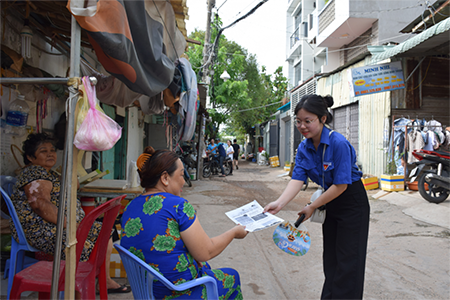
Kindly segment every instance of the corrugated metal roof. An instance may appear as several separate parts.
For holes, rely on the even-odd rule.
[[[450,18],[447,18],[434,26],[426,30],[414,37],[382,53],[373,56],[371,63],[375,63],[389,58],[395,56],[414,56],[420,53],[429,55],[438,54],[448,54],[449,37],[447,32],[450,30]],[[423,47],[419,46],[423,43]]]

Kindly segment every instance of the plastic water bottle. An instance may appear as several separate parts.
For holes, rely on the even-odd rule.
[[[25,100],[25,96],[21,95],[18,95],[16,99],[12,102],[9,108],[6,119],[7,124],[11,126],[22,128],[26,127],[27,124],[28,114],[30,110],[28,105]]]

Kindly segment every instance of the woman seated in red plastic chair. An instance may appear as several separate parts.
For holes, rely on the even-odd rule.
[[[37,133],[29,135],[23,144],[23,156],[26,167],[21,172],[13,189],[13,193],[11,198],[24,231],[28,243],[33,247],[42,251],[47,254],[54,255],[54,248],[56,236],[56,228],[60,190],[60,178],[58,174],[51,169],[55,165],[57,157],[53,139],[47,133]],[[124,293],[132,291],[130,287],[120,285],[110,278],[109,271],[109,265],[112,248],[112,239],[109,240],[106,262],[107,270],[107,285],[109,293]],[[95,222],[85,243],[85,247],[81,257],[81,261],[86,261],[89,257],[101,228],[101,222]],[[85,214],[81,207],[81,202],[77,199],[76,221],[78,226]],[[13,224],[10,220],[10,227],[12,232],[12,236],[17,240],[17,233]],[[63,236],[63,245],[66,241],[66,235],[64,231]],[[65,252],[62,250],[62,259],[65,259]]]
[[[145,192],[140,196],[132,200],[125,209],[122,218],[122,232],[121,245],[143,260],[175,284],[208,275],[216,279],[220,299],[242,299],[241,286],[239,275],[237,271],[229,268],[217,269],[211,269],[207,261],[220,254],[235,238],[240,239],[244,238],[247,234],[244,226],[238,225],[222,234],[213,238],[208,237],[200,224],[193,206],[185,199],[181,197],[182,188],[185,182],[183,165],[176,153],[166,150],[155,151],[152,147],[146,147],[144,153],[140,155],[137,161],[138,172],[141,179],[141,186],[145,188]],[[206,290],[202,285],[179,293],[170,290],[157,280],[153,287],[153,292],[156,299],[174,298],[179,297],[183,299],[205,299]]]

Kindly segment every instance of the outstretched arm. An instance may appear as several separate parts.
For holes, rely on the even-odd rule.
[[[206,234],[197,217],[193,224],[186,230],[180,233],[181,237],[187,248],[196,261],[201,262],[207,261],[215,257],[221,253],[231,242],[234,238],[240,239],[244,238],[248,232],[246,231],[244,226],[238,225],[218,236],[211,238]]]
[[[288,184],[286,188],[282,194],[276,201],[272,202],[265,206],[264,211],[264,212],[268,212],[274,214],[278,213],[282,208],[286,205],[298,194],[302,187],[304,182],[302,181],[292,179]]]

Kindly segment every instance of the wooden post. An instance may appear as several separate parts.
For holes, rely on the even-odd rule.
[[[77,161],[78,149],[73,145],[72,155],[73,159],[72,160],[71,189],[69,192],[69,197],[67,214],[68,214],[66,229],[66,233],[67,245],[66,250],[65,289],[65,299],[75,299],[75,286],[76,264],[76,248],[77,244],[76,233],[77,227],[76,220],[77,198],[77,187],[78,183],[77,178]],[[74,119],[76,120],[77,114],[77,110],[74,115]]]

